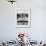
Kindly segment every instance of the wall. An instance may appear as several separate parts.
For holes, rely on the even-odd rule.
[[[46,32],[46,20],[45,22],[46,18],[46,5],[45,7],[46,3],[45,4],[46,1],[44,0],[17,0],[17,2],[13,5],[10,3],[6,1],[8,0],[0,0],[0,40],[11,40],[12,38],[12,40],[16,38],[18,33],[19,32],[23,32],[30,33],[32,39],[35,40],[39,41],[42,40],[46,40],[46,36],[45,38]],[[31,8],[31,28],[22,28],[20,29],[21,28],[16,28],[16,24],[15,26],[16,22],[16,9],[19,8]]]

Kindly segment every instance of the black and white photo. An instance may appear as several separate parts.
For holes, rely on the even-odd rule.
[[[25,8],[21,9],[17,9],[16,19],[16,23],[17,27],[30,27],[31,25],[30,26],[31,23],[31,19],[30,21],[31,17],[30,9],[27,8],[23,9]]]

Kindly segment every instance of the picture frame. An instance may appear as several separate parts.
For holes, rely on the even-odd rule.
[[[31,26],[31,8],[18,8],[16,14],[16,27],[19,28],[30,28]]]

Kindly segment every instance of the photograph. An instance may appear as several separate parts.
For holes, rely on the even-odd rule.
[[[31,25],[30,26],[31,22],[30,18],[31,20],[31,15],[30,10],[32,10],[27,8],[23,8],[21,9],[17,9],[16,18],[16,26],[20,28],[23,27],[21,28],[25,27],[23,28],[28,27],[28,29]]]

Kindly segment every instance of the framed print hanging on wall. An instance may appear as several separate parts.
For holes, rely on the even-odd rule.
[[[19,8],[17,9],[16,18],[16,27],[19,28],[27,28],[28,26],[28,29],[31,25],[31,9],[27,8]]]

